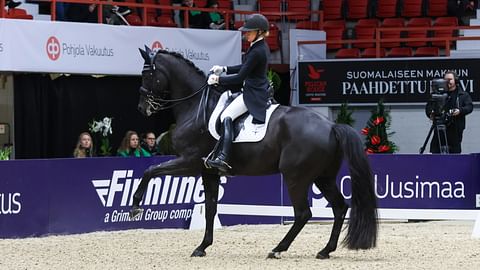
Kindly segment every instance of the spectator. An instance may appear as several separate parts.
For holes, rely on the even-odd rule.
[[[120,146],[118,149],[117,154],[118,156],[129,157],[151,157],[150,153],[146,151],[140,147],[138,134],[134,131],[127,131],[124,138],[123,138]]]
[[[223,29],[225,28],[225,24],[224,19],[221,13],[214,11],[210,12],[202,12],[202,28],[211,29]],[[209,8],[218,9],[218,0],[208,0],[206,4],[205,8]]]
[[[187,27],[194,28],[202,28],[202,21],[203,19],[202,12],[197,10],[187,10],[188,14],[189,26],[185,25],[184,19],[185,11],[181,9],[180,14],[180,19],[182,27],[189,28]],[[181,6],[184,7],[189,7],[191,8],[196,7],[194,3],[194,0],[183,0]]]
[[[466,126],[466,116],[472,112],[473,108],[472,100],[469,94],[458,87],[459,82],[458,77],[454,71],[447,71],[444,76],[444,78],[447,82],[448,90],[448,95],[442,110],[448,112],[449,116],[445,124],[446,126],[446,141],[448,149],[448,153],[461,153],[461,144],[463,136],[463,132]],[[430,148],[431,153],[442,153],[437,132],[435,132],[431,141]],[[435,121],[434,108],[434,104],[432,101],[428,101],[426,108],[426,116]]]
[[[153,155],[158,155],[158,147],[157,147],[155,134],[152,132],[147,132],[142,138],[141,147],[146,151],[150,153],[150,155],[155,156]]]
[[[93,145],[92,139],[91,135],[87,132],[83,132],[79,135],[77,143],[73,153],[73,157],[78,158],[90,157],[94,156]]]
[[[465,0],[449,0],[447,4],[448,14],[450,16],[452,16],[457,17],[460,25],[469,25],[469,18],[476,15],[476,10],[478,3],[478,1]]]
[[[22,4],[20,3],[22,2],[16,2],[12,0],[6,0],[5,2],[5,6],[6,6],[10,9],[12,9],[17,7]]]
[[[85,4],[73,3],[69,3],[68,7],[65,12],[65,21],[75,22],[98,23],[97,6],[96,4]]]

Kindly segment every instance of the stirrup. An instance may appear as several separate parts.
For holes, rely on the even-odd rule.
[[[223,172],[227,172],[227,171],[232,169],[232,167],[225,161],[217,157],[213,160],[206,160],[205,162],[209,168],[215,168]],[[209,162],[214,162],[218,164],[209,164]]]
[[[205,168],[210,169],[214,168],[212,167],[208,164],[209,161],[213,161],[215,159],[214,155],[215,149],[211,151],[207,156],[208,157],[202,157],[202,158]]]

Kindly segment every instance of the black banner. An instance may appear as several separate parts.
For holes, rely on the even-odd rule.
[[[340,104],[346,102],[351,104],[358,103],[377,103],[379,99],[383,98],[385,103],[426,103],[430,96],[430,86],[433,79],[443,78],[444,73],[448,70],[454,70],[459,77],[458,86],[470,94],[474,102],[480,101],[480,93],[476,88],[480,83],[480,59],[459,59],[453,58],[427,59],[409,59],[389,59],[345,61],[331,60],[312,62],[298,62],[299,82],[299,104]]]

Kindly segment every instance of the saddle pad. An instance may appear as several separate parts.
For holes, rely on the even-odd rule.
[[[268,126],[269,120],[273,112],[280,104],[273,104],[267,109],[266,114],[266,119],[265,124],[252,124],[253,117],[249,114],[242,126],[237,135],[233,141],[234,143],[247,142],[256,142],[260,141],[264,138]],[[216,122],[224,108],[227,100],[231,93],[230,91],[225,91],[221,96],[209,120],[208,128],[211,135],[217,140],[221,137],[216,130],[215,126]]]

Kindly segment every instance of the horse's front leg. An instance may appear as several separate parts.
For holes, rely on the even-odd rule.
[[[205,194],[205,206],[206,210],[205,215],[205,223],[206,225],[205,230],[204,237],[201,243],[193,252],[191,256],[194,257],[202,257],[206,255],[205,249],[210,246],[213,242],[214,218],[217,212],[218,194],[220,179],[219,175],[213,174],[202,173],[202,176]]]
[[[162,175],[182,176],[189,175],[198,175],[201,170],[201,163],[199,158],[197,162],[194,160],[181,157],[171,160],[155,165],[150,166],[144,173],[141,181],[137,189],[134,194],[133,199],[133,205],[130,211],[130,218],[133,219],[134,218],[143,212],[143,210],[140,206],[140,203],[148,186],[149,181],[153,178]]]

